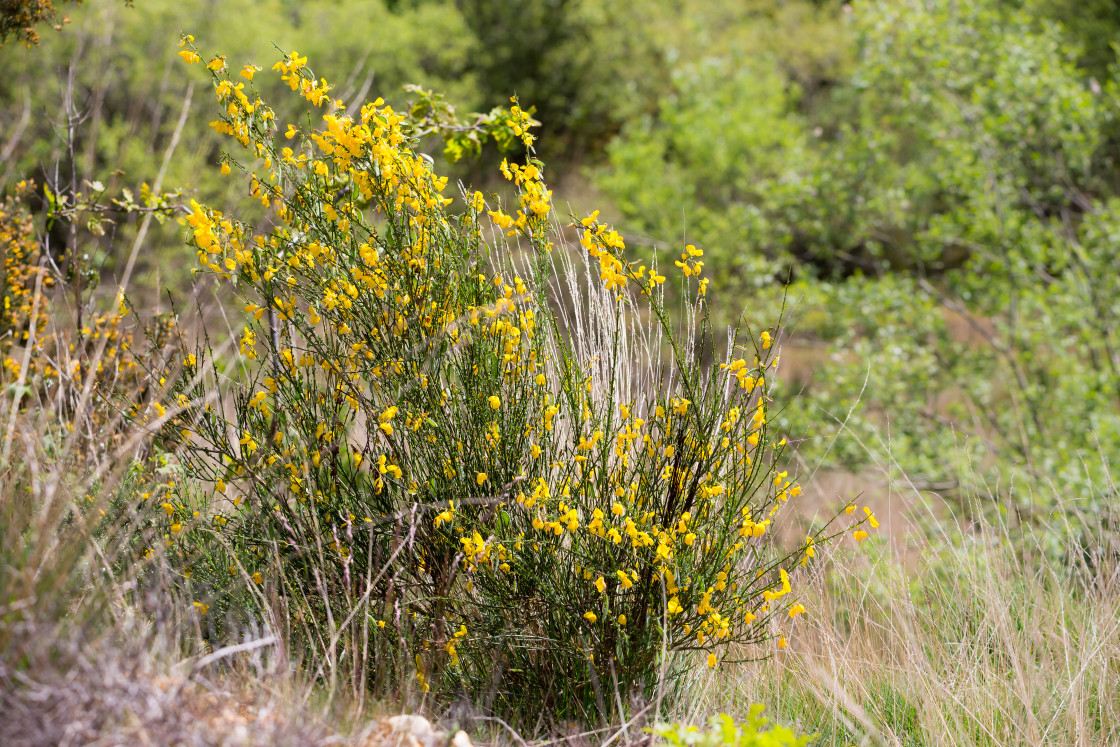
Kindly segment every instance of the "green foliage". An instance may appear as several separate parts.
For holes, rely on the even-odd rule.
[[[1060,23],[1065,33],[1080,50],[1078,65],[1088,73],[1101,79],[1110,77],[1110,67],[1116,63],[1116,43],[1120,29],[1120,6],[1110,0],[1005,0],[1010,4],[1025,8],[1035,15],[1043,19]]]
[[[596,151],[625,123],[651,107],[665,81],[666,72],[655,32],[657,25],[676,14],[651,0],[514,0],[466,0],[458,5],[479,46],[471,56],[471,69],[476,72],[489,106],[504,102],[512,92],[533,108],[544,124],[542,157],[550,158],[563,154],[569,157]]]
[[[674,73],[672,94],[662,99],[658,119],[646,118],[633,122],[609,148],[611,168],[599,178],[599,185],[613,197],[619,210],[660,241],[673,245],[681,236],[704,247],[714,262],[717,286],[730,284],[733,279],[753,285],[772,283],[774,262],[791,240],[787,229],[774,223],[768,206],[808,189],[795,171],[810,156],[804,125],[793,110],[797,94],[786,90],[786,82],[774,63],[710,59],[683,65]]]
[[[657,727],[651,731],[675,747],[695,746],[700,747],[801,747],[810,743],[813,737],[799,736],[789,728],[778,725],[766,728],[770,720],[762,716],[764,705],[753,705],[745,720],[738,723],[730,716],[722,714],[711,719],[711,728],[702,730],[695,726],[674,725]]]
[[[806,111],[798,87],[772,61],[739,59],[729,52],[679,63],[658,115],[629,125],[610,148],[610,166],[597,180],[631,223],[664,242],[682,229],[716,261],[715,292],[748,289],[762,299],[775,278],[794,277],[795,316],[807,320],[801,331],[828,343],[799,407],[784,408],[782,425],[798,436],[800,457],[856,468],[869,463],[886,470],[901,470],[924,485],[953,487],[971,463],[991,478],[1059,479],[1099,497],[1107,484],[1098,459],[1081,460],[1083,454],[1116,449],[1117,358],[1113,261],[1104,248],[1116,215],[1111,199],[1112,132],[1116,125],[1115,84],[1086,81],[1056,24],[994,0],[915,2],[862,4],[851,15],[856,56],[843,81]]]
[[[682,13],[681,23],[692,32],[666,43],[666,59],[672,61],[669,82],[659,98],[657,115],[629,119],[623,131],[608,147],[609,165],[597,173],[596,183],[613,200],[628,224],[662,244],[674,245],[682,236],[703,247],[715,261],[716,289],[758,288],[784,277],[790,251],[801,252],[801,234],[813,230],[825,231],[821,218],[805,212],[822,190],[820,170],[828,155],[817,155],[812,142],[820,136],[806,111],[849,66],[847,35],[833,13],[804,3],[771,4],[757,1],[732,9],[720,3],[690,3]]]
[[[1055,214],[1095,187],[1102,165],[1094,157],[1111,110],[1082,80],[1067,60],[1055,26],[1036,29],[1027,15],[997,10],[992,2],[915,4],[869,4],[856,13],[857,60],[846,85],[838,88],[825,110],[834,118],[822,127],[797,112],[798,89],[766,58],[740,59],[730,54],[681,63],[674,72],[672,93],[662,98],[658,118],[634,124],[611,148],[611,167],[599,181],[626,216],[660,240],[669,240],[684,220],[692,240],[709,248],[741,283],[752,285],[792,260],[798,269],[832,276],[858,267],[875,273],[886,267],[944,270],[1002,237],[1008,209]]]

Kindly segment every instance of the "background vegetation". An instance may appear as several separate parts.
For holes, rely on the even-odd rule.
[[[75,590],[98,574],[96,555],[133,559],[106,571],[147,620],[163,593],[177,611],[161,631],[170,660],[204,640],[218,648],[279,607],[254,576],[286,528],[269,513],[237,516],[211,490],[241,459],[243,424],[262,414],[254,392],[299,399],[274,373],[274,391],[230,357],[251,329],[267,349],[274,293],[267,281],[220,285],[203,278],[183,219],[203,204],[263,237],[276,217],[245,180],[221,174],[231,142],[220,134],[206,61],[221,52],[235,84],[244,64],[265,68],[250,83],[284,126],[322,127],[269,67],[293,48],[310,61],[309,80],[327,79],[350,117],[379,96],[427,136],[414,145],[448,181],[447,248],[469,239],[449,216],[469,215],[475,187],[493,207],[523,205],[524,189],[498,175],[497,161],[541,158],[560,220],[601,210],[592,227],[613,225],[628,254],[671,276],[656,304],[633,309],[636,320],[662,317],[664,338],[648,357],[699,381],[739,354],[723,342],[726,325],[759,331],[782,319],[777,374],[767,380],[775,472],[801,477],[800,518],[775,536],[769,561],[806,550],[830,517],[857,499],[880,513],[884,538],[828,551],[798,579],[806,615],[787,617],[790,646],[762,664],[675,663],[676,700],[659,715],[706,726],[718,710],[752,724],[745,702],[766,703],[770,716],[828,744],[1091,744],[1115,741],[1120,701],[1106,683],[1120,671],[1117,643],[1114,456],[1120,449],[1120,269],[1115,248],[1120,231],[1120,80],[1116,61],[1120,16],[1115,3],[1056,0],[778,0],[657,2],[440,0],[181,3],[92,1],[0,4],[0,185],[5,263],[5,514],[10,531],[4,580],[5,696],[30,714],[15,661],[80,661],[81,645],[55,622],[66,604],[85,605],[99,646],[115,647],[114,592],[94,606],[76,590],[43,608],[42,578]],[[170,455],[179,444],[145,442],[129,405],[150,406],[170,384],[199,403],[204,379],[234,414],[210,425],[209,468],[183,476]],[[323,639],[277,631],[319,691],[343,628],[359,639],[349,589],[348,563],[289,564],[290,587],[319,597],[298,614],[350,617]],[[542,667],[578,690],[556,721],[517,729],[563,730],[562,719],[612,722],[610,733],[629,739],[654,718],[625,686],[608,706],[594,681],[610,669]],[[439,655],[394,661],[391,646],[369,660],[426,684],[458,650],[438,624],[408,643]],[[463,696],[424,701],[449,720],[518,714],[480,706],[484,671],[469,663],[446,686]],[[497,375],[466,388],[451,431],[489,428],[490,407],[468,393],[505,387],[500,402],[530,402],[530,386]],[[326,512],[303,514],[298,533],[309,549],[324,517],[362,507],[369,477],[354,470],[350,481],[314,478],[340,492]],[[550,635],[575,641],[597,575],[578,571],[553,604],[576,615]],[[462,523],[506,549],[527,526],[478,513]],[[540,124],[532,152],[504,124],[513,94]],[[750,742],[755,737],[718,722],[708,731],[664,731],[681,743]],[[674,360],[672,345],[698,311],[712,342]],[[508,484],[528,440],[473,471]],[[703,251],[705,294],[673,267],[687,245]],[[217,547],[189,522],[234,519],[236,543]],[[491,606],[523,607],[540,595],[480,584]],[[455,302],[482,307],[497,302],[493,286],[456,287]],[[172,509],[140,521],[135,499],[154,489]],[[174,525],[189,530],[137,567],[136,555]],[[61,554],[34,550],[60,530],[86,537]],[[188,69],[178,55],[181,31],[209,54]],[[548,302],[579,318],[583,294],[567,289]],[[188,539],[211,567],[185,568],[175,556]],[[123,284],[141,327],[124,324],[114,292]],[[315,444],[320,419],[291,426],[295,443]],[[460,606],[458,616],[494,632],[506,623]],[[383,546],[350,547],[368,562],[395,547],[388,527]],[[104,536],[99,510],[136,531]],[[730,659],[753,659],[759,641],[746,635]],[[440,554],[436,532],[406,568]],[[333,208],[345,185],[329,182],[318,201]],[[579,232],[557,227],[545,243],[574,243]],[[194,378],[183,358],[189,349],[210,373]],[[381,337],[380,309],[369,309],[367,333]],[[437,408],[417,393],[408,418]],[[549,381],[578,389],[577,367]],[[270,168],[246,154],[243,168],[263,175]],[[132,361],[132,344],[160,354]],[[303,309],[322,289],[303,284]],[[338,224],[316,223],[330,245]],[[70,643],[36,650],[38,636]],[[494,653],[476,640],[478,662]]]

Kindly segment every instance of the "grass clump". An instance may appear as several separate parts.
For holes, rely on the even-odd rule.
[[[785,721],[818,733],[821,747],[857,744],[925,745],[1064,745],[1113,744],[1120,736],[1120,699],[1109,684],[1120,670],[1116,537],[1102,525],[1093,558],[1078,553],[1074,537],[1061,524],[1018,526],[980,520],[924,540],[911,535],[910,543],[879,543],[856,559],[842,552],[838,564],[821,563],[821,573],[803,592],[813,613],[797,625],[798,646],[767,666],[750,666],[710,684],[702,709],[733,708],[733,702],[765,702]],[[914,515],[922,515],[938,504],[936,497],[913,495]],[[1060,558],[1051,550],[1056,537],[1065,537],[1072,553]]]

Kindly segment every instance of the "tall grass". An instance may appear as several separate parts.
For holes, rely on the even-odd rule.
[[[694,706],[698,714],[718,709],[739,710],[739,703],[766,702],[782,720],[819,734],[818,745],[1112,745],[1120,743],[1120,583],[1120,545],[1106,523],[1086,533],[1057,520],[1053,525],[1013,526],[997,518],[985,519],[977,507],[972,524],[925,524],[905,542],[877,544],[874,551],[855,555],[838,549],[805,593],[806,615],[784,656],[714,677]],[[936,497],[911,495],[916,513],[925,512]],[[1054,553],[1054,536],[1064,538],[1064,550]]]

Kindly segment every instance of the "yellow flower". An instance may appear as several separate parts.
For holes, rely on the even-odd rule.
[[[612,513],[616,516],[622,517],[625,513],[625,509],[621,503],[615,502],[612,507]]]
[[[454,516],[454,507],[453,502],[449,501],[450,507],[437,515],[434,524],[437,529],[443,523],[452,523]]]
[[[778,645],[779,649],[784,649],[788,645],[788,641],[784,635],[779,638]]]
[[[794,618],[797,614],[803,614],[806,612],[806,608],[802,604],[798,603],[790,607],[788,614],[790,618]]]
[[[257,584],[263,584],[263,575],[259,572],[255,572],[252,576],[252,580]]]
[[[605,580],[601,575],[595,582],[595,586],[599,593],[604,593],[606,588]]]
[[[501,399],[497,396],[493,395],[488,398],[488,402],[490,407],[495,410],[499,409],[501,405]]]
[[[627,619],[625,614],[620,614],[617,619],[618,619],[618,623],[622,626],[625,626],[627,623]]]
[[[807,565],[809,559],[816,556],[815,545],[813,537],[810,535],[806,537],[806,544],[803,557],[801,563],[803,567]]]
[[[476,483],[480,486],[488,480],[488,475],[484,472],[478,472],[476,476]]]
[[[683,609],[678,598],[679,597],[674,596],[669,600],[667,610],[670,615],[674,615],[680,613]]]
[[[763,331],[761,335],[761,343],[763,349],[770,349],[772,342],[772,337],[768,331]]]
[[[871,511],[869,507],[863,507],[866,514],[871,527],[874,528],[879,528],[879,523],[876,519]]]
[[[854,532],[853,536],[856,542],[861,542],[869,536],[867,532],[863,530],[858,530]]]
[[[717,658],[714,653],[710,653],[707,658],[707,666],[710,668],[714,668],[717,663]]]
[[[582,616],[586,619],[593,624],[597,621],[597,616],[593,611],[588,611]]]

